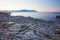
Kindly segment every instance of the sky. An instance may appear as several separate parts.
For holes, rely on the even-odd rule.
[[[0,10],[19,10],[24,9],[35,10],[41,12],[60,12],[60,0],[0,0]]]

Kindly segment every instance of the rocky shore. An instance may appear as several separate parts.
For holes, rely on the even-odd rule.
[[[30,17],[16,16],[10,16],[8,13],[6,16],[6,13],[4,14],[0,12],[0,16],[1,14],[0,19],[0,40],[60,40],[60,23],[56,23],[49,21],[44,20],[42,19],[38,19]],[[7,16],[8,16],[8,17],[7,18]]]

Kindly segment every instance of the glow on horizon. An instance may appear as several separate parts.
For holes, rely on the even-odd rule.
[[[25,9],[36,10],[40,12],[60,12],[60,0],[0,0],[0,10],[18,10]]]

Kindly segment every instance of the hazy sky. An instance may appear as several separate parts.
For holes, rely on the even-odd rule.
[[[0,10],[15,10],[28,9],[36,10],[42,12],[60,12],[60,0],[0,0]]]

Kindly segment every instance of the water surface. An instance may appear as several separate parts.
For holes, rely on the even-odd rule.
[[[60,15],[60,12],[12,12],[12,14],[10,15],[15,16],[22,16],[29,17],[30,15],[30,17],[42,19],[55,22],[60,22],[60,19],[57,19],[56,16],[59,15]]]

